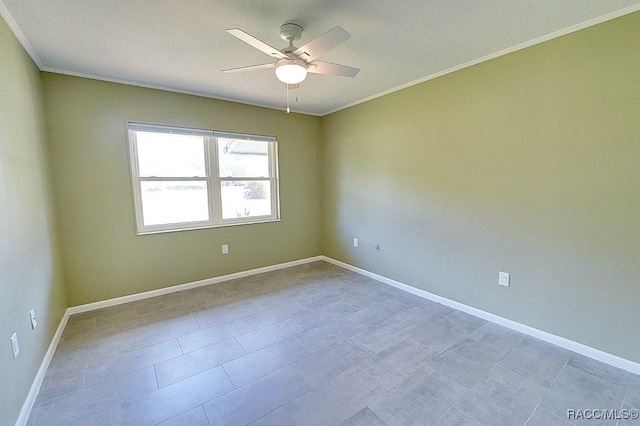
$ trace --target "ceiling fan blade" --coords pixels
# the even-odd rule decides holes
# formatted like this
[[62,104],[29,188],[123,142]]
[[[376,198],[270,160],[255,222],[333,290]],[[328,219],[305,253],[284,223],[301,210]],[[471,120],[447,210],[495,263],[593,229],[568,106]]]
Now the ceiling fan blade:
[[250,45],[255,48],[272,57],[280,59],[287,59],[288,57],[280,51],[256,38],[238,28],[234,28],[225,30],[230,34]]
[[306,62],[310,62],[349,39],[351,36],[345,30],[338,26],[307,43],[296,50],[292,53]]
[[314,61],[309,64],[307,70],[308,72],[317,74],[332,75],[346,77],[354,77],[359,73],[360,69],[343,65],[320,61]]
[[251,71],[261,69],[275,68],[276,64],[277,63],[267,63],[269,64],[264,64],[248,66],[222,70],[222,72],[229,73],[242,72],[247,71]]

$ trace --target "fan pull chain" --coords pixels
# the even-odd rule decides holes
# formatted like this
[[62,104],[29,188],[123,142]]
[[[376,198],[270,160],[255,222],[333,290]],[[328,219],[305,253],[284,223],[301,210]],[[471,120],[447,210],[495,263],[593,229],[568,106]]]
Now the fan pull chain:
[[289,113],[290,113],[290,109],[289,92],[289,85],[290,84],[286,83],[286,97],[287,103],[286,112]]

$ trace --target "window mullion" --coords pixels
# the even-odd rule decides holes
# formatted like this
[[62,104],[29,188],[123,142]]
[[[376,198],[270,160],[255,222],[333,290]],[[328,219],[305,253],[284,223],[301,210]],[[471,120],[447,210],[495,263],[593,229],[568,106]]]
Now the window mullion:
[[211,201],[212,211],[212,219],[215,224],[222,224],[222,212],[221,191],[221,187],[219,173],[218,148],[217,138],[215,136],[208,138],[210,142],[209,145],[210,156],[209,154],[210,167],[209,171]]
[[277,147],[275,144],[270,144],[268,149],[269,157],[269,170],[271,190],[271,207],[272,217],[279,217],[280,214],[279,211],[280,206],[279,205],[278,182]]
[[212,164],[211,157],[211,136],[207,136],[204,140],[204,146],[205,170],[207,190],[208,211],[209,215],[209,224],[214,225],[216,224],[214,208],[212,192],[212,185],[210,177]]
[[157,181],[161,182],[165,181],[169,182],[192,181],[205,181],[208,179],[204,176],[184,177],[163,177],[149,176],[136,178],[140,181]]
[[220,177],[220,180],[225,181],[234,181],[232,182],[239,181],[270,181],[273,179],[266,177],[254,177],[248,176],[246,177]]

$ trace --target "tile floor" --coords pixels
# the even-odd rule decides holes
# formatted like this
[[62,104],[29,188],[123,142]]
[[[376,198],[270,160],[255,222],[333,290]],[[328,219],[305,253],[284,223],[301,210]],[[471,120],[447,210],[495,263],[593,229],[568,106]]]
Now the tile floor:
[[638,420],[568,420],[567,409],[597,409],[634,410],[640,408],[640,377],[433,302],[418,297],[324,262],[318,262],[71,316],[45,378],[29,420],[30,425],[408,425],[631,425]]

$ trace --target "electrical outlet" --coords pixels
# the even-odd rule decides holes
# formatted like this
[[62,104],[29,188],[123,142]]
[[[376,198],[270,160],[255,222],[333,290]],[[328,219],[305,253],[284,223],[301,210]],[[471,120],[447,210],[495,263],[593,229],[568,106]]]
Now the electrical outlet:
[[359,243],[358,238],[355,238],[354,236],[353,241],[353,245],[354,247],[358,247]]
[[29,312],[31,324],[32,329],[35,329],[37,326],[38,325],[35,312],[35,309],[33,309]]
[[17,358],[19,351],[19,347],[17,333],[16,334],[15,331],[11,337],[11,343],[13,354],[14,359]]
[[509,287],[510,283],[510,274],[506,272],[499,272],[499,277],[498,284],[502,286]]
[[225,245],[222,245],[222,254],[228,254],[229,252],[229,248],[227,244],[223,244]]

